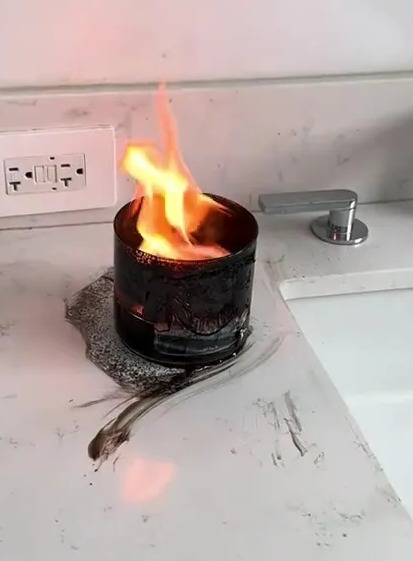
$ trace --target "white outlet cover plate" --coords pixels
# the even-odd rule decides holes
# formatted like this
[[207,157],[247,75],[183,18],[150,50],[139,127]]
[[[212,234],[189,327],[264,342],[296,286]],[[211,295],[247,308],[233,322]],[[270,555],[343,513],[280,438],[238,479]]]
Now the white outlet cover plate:
[[[115,139],[114,128],[107,126],[101,126],[92,128],[40,130],[0,133],[0,217],[40,214],[78,210],[113,207],[116,202],[116,172]],[[85,155],[86,169],[86,187],[78,190],[53,192],[30,193],[19,196],[15,196],[7,194],[4,170],[4,160],[14,158],[50,155],[68,154],[81,153]]]

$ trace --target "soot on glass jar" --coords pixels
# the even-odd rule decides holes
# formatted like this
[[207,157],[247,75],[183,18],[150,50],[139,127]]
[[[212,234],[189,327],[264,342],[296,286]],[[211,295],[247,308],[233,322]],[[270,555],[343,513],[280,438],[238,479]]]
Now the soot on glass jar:
[[138,249],[143,240],[136,228],[136,215],[140,209],[139,204],[130,203],[121,208],[114,219],[115,247],[114,317],[116,330],[120,338],[129,348],[147,359],[167,365],[201,367],[226,359],[241,349],[248,335],[258,225],[253,215],[237,203],[216,195],[209,195],[228,211],[206,220],[197,236],[208,237],[208,232],[213,229],[214,240],[229,253],[223,257],[194,261],[168,259],[152,255]]

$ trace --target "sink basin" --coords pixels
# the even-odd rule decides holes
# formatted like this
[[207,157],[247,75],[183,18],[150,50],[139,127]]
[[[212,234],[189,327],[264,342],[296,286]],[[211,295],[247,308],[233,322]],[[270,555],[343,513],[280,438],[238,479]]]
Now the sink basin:
[[359,426],[377,459],[410,515],[413,516],[413,289],[297,299],[286,301],[301,329],[342,396]]

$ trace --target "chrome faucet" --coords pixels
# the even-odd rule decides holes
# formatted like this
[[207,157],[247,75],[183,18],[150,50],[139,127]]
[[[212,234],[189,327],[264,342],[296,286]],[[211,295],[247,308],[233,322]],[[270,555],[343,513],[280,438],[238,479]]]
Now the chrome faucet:
[[357,194],[350,190],[338,190],[321,190],[301,192],[266,194],[259,195],[258,202],[260,209],[266,214],[286,214],[310,211],[328,211],[329,214],[316,218],[311,224],[310,228],[314,235],[326,242],[339,245],[353,245],[360,244],[368,238],[368,229],[366,225],[355,217],[357,202]]

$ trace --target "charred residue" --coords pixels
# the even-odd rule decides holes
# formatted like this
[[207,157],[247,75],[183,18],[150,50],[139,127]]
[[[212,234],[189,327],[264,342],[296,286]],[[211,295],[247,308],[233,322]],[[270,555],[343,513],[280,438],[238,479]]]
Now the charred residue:
[[258,228],[254,217],[242,207],[221,197],[213,196],[215,200],[229,209],[227,214],[212,226],[206,223],[199,235],[207,240],[213,230],[214,241],[229,252],[225,257],[195,261],[170,260],[145,253],[138,249],[142,240],[131,217],[132,205],[124,205],[114,220],[115,236],[115,328],[120,337],[129,348],[150,360],[170,366],[190,366],[198,367],[212,364],[229,357],[244,345],[249,328],[250,309]]
[[[271,401],[266,401],[260,398],[253,403],[255,404],[261,411],[268,424],[274,428],[274,440],[273,449],[270,453],[270,457],[272,462],[275,467],[283,467],[292,445],[301,458],[307,453],[307,447],[303,442],[302,434],[303,432],[303,426],[298,413],[298,408],[290,390],[278,398]],[[317,461],[313,460],[315,465],[324,459],[324,453],[318,452]]]
[[[155,407],[173,395],[188,387],[217,376],[221,373],[230,371],[231,366],[235,365],[239,355],[234,355],[227,360],[213,366],[196,369],[192,368],[172,368],[149,361],[133,352],[124,345],[115,333],[113,323],[113,269],[109,269],[102,276],[75,295],[70,301],[66,301],[66,319],[81,332],[86,343],[86,355],[92,362],[117,382],[127,393],[128,397],[121,405],[120,410],[97,434],[90,442],[88,452],[92,459],[102,461],[114,453],[122,443],[129,440],[134,423]],[[271,346],[269,350],[253,362],[253,367],[268,359],[279,347],[281,341],[277,339]],[[84,408],[119,397],[113,394],[84,403],[71,406]],[[238,368],[233,375],[242,375],[244,369]],[[240,353],[247,352],[250,347],[248,342]]]

